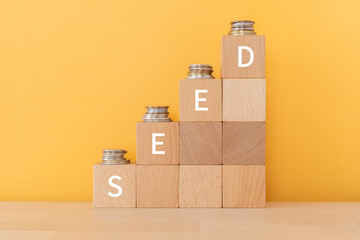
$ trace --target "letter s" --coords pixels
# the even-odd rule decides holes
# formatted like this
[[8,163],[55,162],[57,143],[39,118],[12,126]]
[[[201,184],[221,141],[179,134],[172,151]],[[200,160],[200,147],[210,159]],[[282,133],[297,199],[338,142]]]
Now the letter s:
[[113,198],[118,197],[122,195],[122,188],[118,185],[114,183],[113,182],[114,179],[121,180],[121,177],[119,176],[114,175],[109,178],[108,182],[110,186],[115,188],[119,191],[118,192],[114,194],[115,193],[108,192],[108,195]]

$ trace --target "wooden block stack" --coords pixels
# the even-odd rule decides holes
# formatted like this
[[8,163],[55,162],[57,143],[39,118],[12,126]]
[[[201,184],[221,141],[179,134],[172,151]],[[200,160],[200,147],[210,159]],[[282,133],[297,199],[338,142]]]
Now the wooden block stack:
[[179,201],[180,207],[222,207],[222,104],[222,84],[221,79],[215,79],[211,74],[213,70],[210,65],[194,64],[189,66],[189,73],[187,79],[180,80],[180,160],[179,183]]
[[265,61],[265,40],[264,36],[258,36],[254,31],[253,26],[254,22],[250,21],[233,21],[230,33],[222,38],[221,61],[221,74],[223,82],[223,193],[223,207],[265,207],[266,202],[265,187],[265,132],[266,98]]
[[213,71],[211,65],[197,64],[190,65],[188,77],[180,81],[180,123],[170,120],[167,106],[149,107],[141,122],[137,122],[137,165],[131,164],[124,158],[125,150],[104,150],[103,162],[94,166],[94,207],[159,207],[210,208],[231,207],[235,208],[264,207],[266,203],[265,188],[265,118],[266,112],[265,49],[264,36],[257,36],[253,29],[253,21],[234,21],[229,35],[223,36],[221,54],[221,79],[215,79],[212,75]]
[[175,208],[179,206],[179,122],[172,122],[168,115],[168,106],[160,106],[158,107],[147,107],[148,110],[143,118],[144,122],[137,122],[137,207],[164,207]]

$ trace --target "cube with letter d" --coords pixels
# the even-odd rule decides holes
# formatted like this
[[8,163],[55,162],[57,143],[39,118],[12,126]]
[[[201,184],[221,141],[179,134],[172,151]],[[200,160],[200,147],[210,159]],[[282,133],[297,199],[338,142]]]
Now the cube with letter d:
[[265,78],[265,37],[261,35],[251,35],[247,36],[237,35],[227,35],[222,37],[221,58],[221,76],[223,79],[230,78]]

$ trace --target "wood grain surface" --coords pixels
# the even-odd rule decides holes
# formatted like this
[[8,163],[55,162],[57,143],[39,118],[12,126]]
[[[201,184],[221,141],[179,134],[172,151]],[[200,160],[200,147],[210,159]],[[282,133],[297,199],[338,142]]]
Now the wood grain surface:
[[169,165],[153,165],[155,166],[147,165],[137,165],[137,207],[140,208],[150,207],[177,208],[179,205],[179,166]]
[[247,209],[170,208],[164,209],[152,208],[115,208],[111,209],[93,208],[91,202],[43,202],[0,202],[0,239],[9,240],[67,240],[71,239],[82,240],[111,240],[115,239],[162,240],[204,239],[209,240],[238,239],[261,240],[356,240],[360,239],[359,222],[360,202],[267,202],[267,208]]
[[222,208],[222,165],[179,165],[179,177],[180,181],[179,186],[179,196],[180,198],[179,203],[180,207],[191,207],[200,208],[204,207],[211,208]]
[[[222,37],[221,50],[221,78],[265,78],[265,36],[258,35],[250,36],[228,35]],[[246,67],[238,67],[238,46],[245,46],[249,47],[253,50],[254,54],[254,61],[250,66]],[[249,61],[250,54],[245,49],[242,53],[243,64]]]
[[[136,168],[135,164],[113,165],[104,165],[99,163],[94,165],[93,171],[93,207],[136,207]],[[108,195],[109,192],[114,194],[118,193],[118,189],[110,186],[108,182],[110,177],[115,175],[121,177],[121,181],[116,179],[111,182],[121,187],[123,193],[118,197],[112,197]]]
[[223,164],[244,164],[261,165],[265,164],[265,122],[223,122]]
[[[179,104],[180,102],[179,111],[180,121],[222,121],[222,83],[221,79],[184,79],[180,81],[180,97]],[[201,98],[206,98],[206,101],[199,102],[199,107],[206,107],[209,109],[206,111],[195,111],[195,90],[207,90],[207,93],[200,93],[199,96]]]
[[[136,131],[137,137],[137,146],[136,151],[137,155],[137,159],[136,163],[139,165],[154,164],[161,164],[179,165],[179,122],[138,122]],[[165,155],[152,154],[152,133],[163,133],[166,135],[163,137],[157,137],[155,141],[159,141],[163,142],[163,145],[157,145],[156,148],[157,151],[165,151]]]
[[246,121],[250,122],[265,121],[266,119],[266,79],[223,79],[223,121]]
[[223,165],[223,208],[261,208],[265,207],[266,203],[265,169],[265,165]]
[[222,164],[222,122],[180,122],[180,164]]

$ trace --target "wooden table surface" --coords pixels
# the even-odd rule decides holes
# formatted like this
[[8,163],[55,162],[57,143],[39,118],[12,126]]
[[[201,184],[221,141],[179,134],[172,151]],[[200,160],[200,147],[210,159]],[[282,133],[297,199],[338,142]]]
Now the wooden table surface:
[[7,240],[19,239],[23,240],[62,239],[102,239],[216,239],[242,239],[246,240],[257,239],[295,240],[320,239],[330,240],[335,239],[360,239],[360,202],[267,202],[268,207],[264,209],[135,209],[94,209],[91,202],[0,202],[0,240]]

